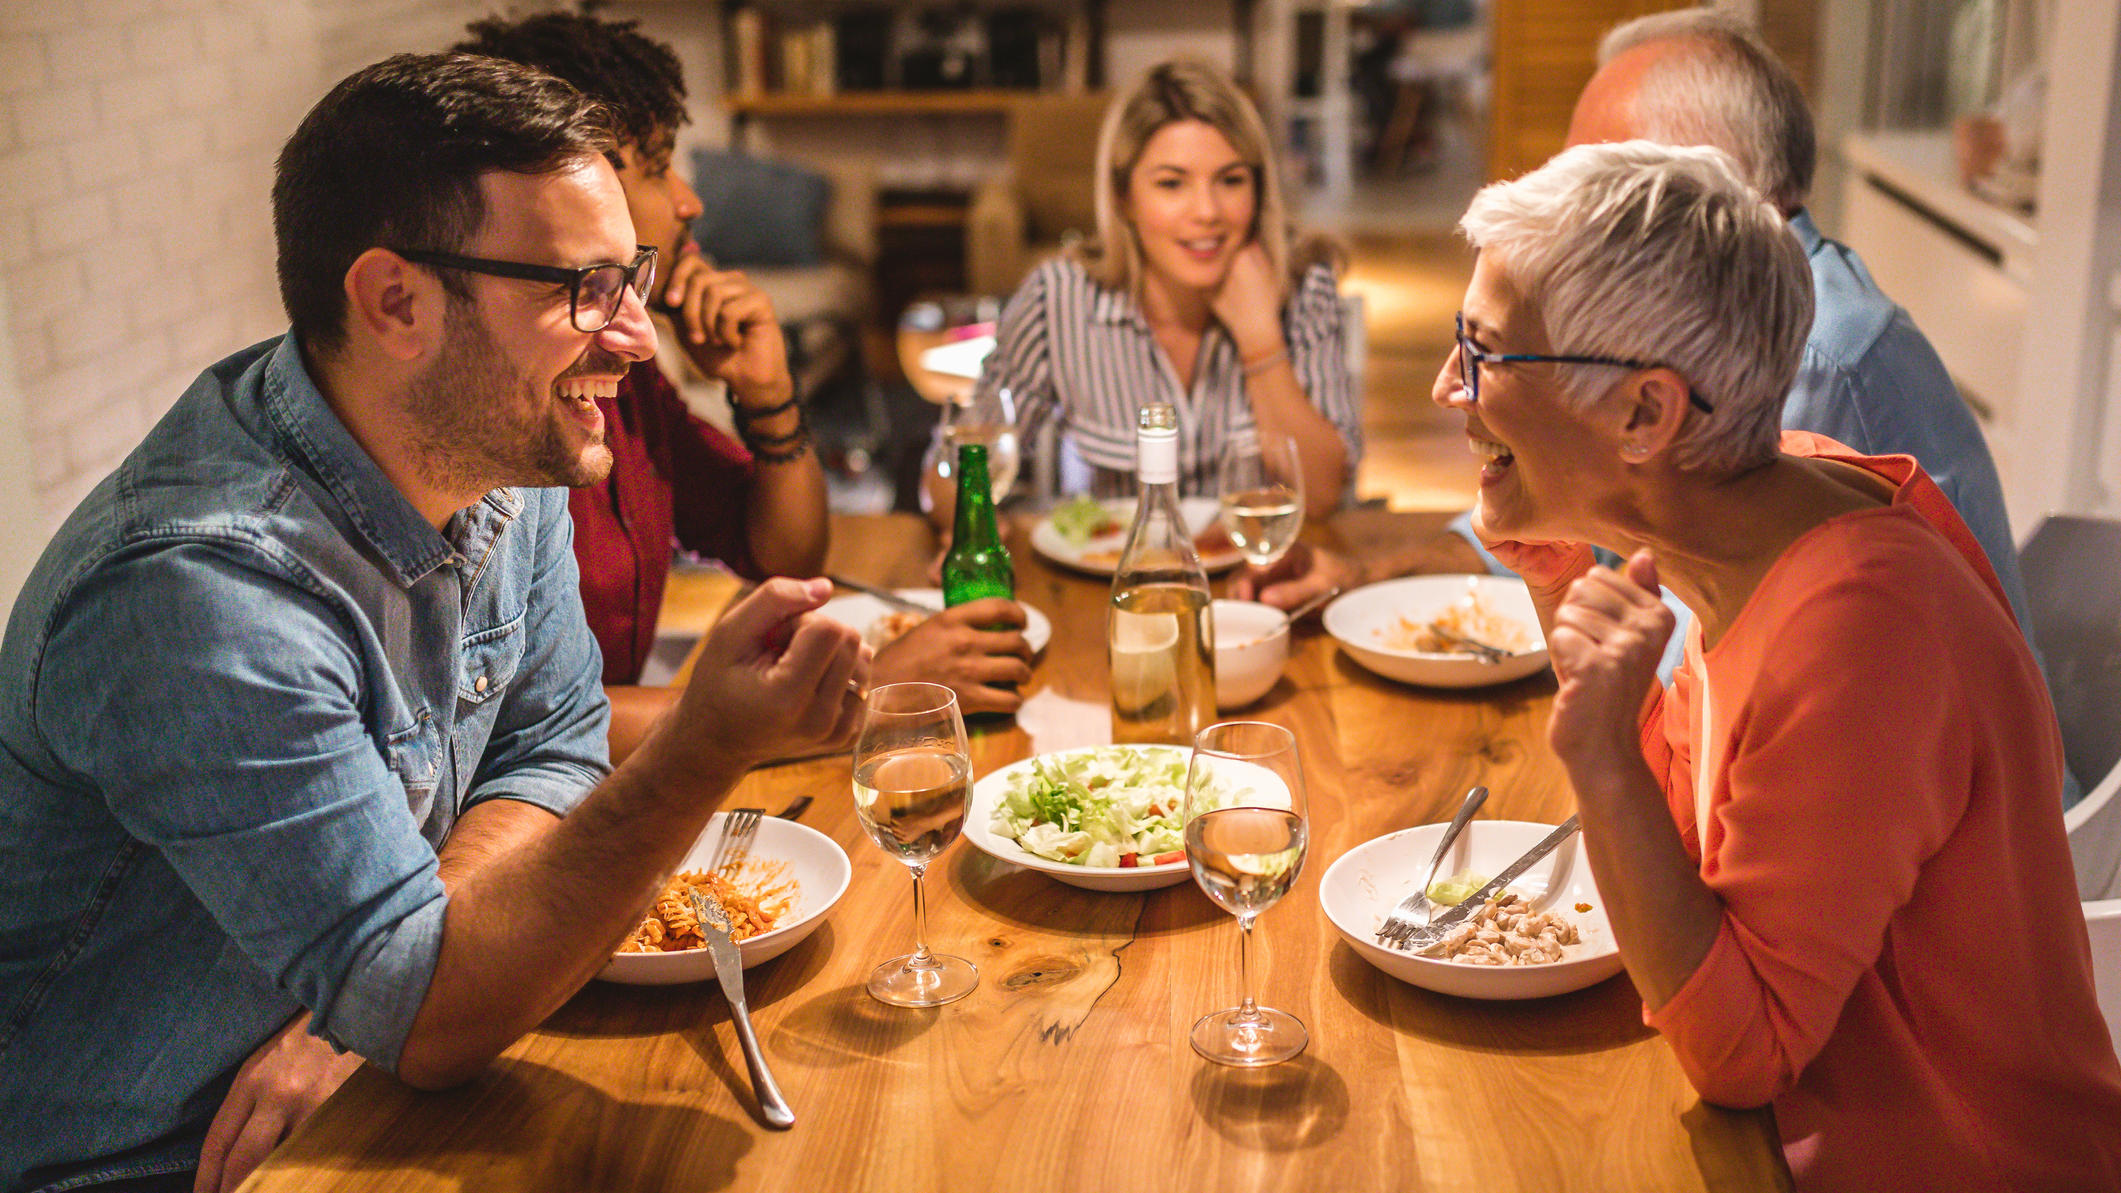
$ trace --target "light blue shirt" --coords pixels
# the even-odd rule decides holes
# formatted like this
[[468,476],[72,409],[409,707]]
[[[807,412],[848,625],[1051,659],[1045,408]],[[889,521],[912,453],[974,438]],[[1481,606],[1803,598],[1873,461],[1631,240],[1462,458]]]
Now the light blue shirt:
[[239,1062],[303,1006],[319,1036],[393,1068],[438,959],[446,901],[436,853],[464,809],[508,797],[564,814],[608,771],[599,654],[581,613],[565,490],[496,489],[437,532],[386,479],[323,400],[289,338],[248,348],[209,369],[61,528],[23,589],[0,650],[0,1188],[188,1170]]

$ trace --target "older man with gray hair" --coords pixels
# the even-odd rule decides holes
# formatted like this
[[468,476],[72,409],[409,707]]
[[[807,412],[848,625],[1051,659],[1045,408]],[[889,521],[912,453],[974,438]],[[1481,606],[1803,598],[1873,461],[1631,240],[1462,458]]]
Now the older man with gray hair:
[[[1547,739],[1566,768],[1614,940],[1646,1012],[1705,1101],[1771,1108],[1799,1190],[2121,1188],[2121,1076],[2098,1005],[2059,806],[2060,744],[2036,665],[1979,546],[1938,488],[1907,455],[1874,456],[1776,425],[1812,323],[1811,273],[1800,244],[1718,150],[1639,141],[1573,147],[1528,176],[1481,190],[1461,223],[1478,254],[1454,350],[1432,390],[1484,461],[1472,526],[1496,557],[1530,585],[1559,681]],[[1669,688],[1656,670],[1676,621],[1659,588],[1667,585],[1694,614]],[[1594,545],[1624,559],[1620,569],[1594,565]]]

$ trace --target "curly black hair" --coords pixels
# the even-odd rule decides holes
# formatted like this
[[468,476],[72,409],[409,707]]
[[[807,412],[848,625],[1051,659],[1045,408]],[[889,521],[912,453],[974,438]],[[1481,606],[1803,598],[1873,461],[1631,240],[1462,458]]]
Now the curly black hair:
[[613,21],[567,12],[548,12],[513,21],[497,17],[476,21],[467,26],[470,37],[451,48],[456,52],[479,54],[536,67],[560,78],[608,108],[622,141],[645,153],[666,150],[669,137],[689,119],[681,64],[671,48],[636,31],[638,20]]

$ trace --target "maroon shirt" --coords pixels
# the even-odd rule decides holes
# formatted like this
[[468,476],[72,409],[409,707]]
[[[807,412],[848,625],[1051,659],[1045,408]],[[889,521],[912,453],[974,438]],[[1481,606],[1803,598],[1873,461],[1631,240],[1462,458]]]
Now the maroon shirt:
[[667,379],[651,362],[631,366],[612,400],[598,399],[615,463],[605,482],[573,490],[569,500],[586,618],[603,654],[603,682],[610,686],[635,684],[654,642],[655,628],[675,542],[700,555],[717,558],[744,576],[761,579],[749,549],[745,525],[746,497],[754,466],[748,451],[720,430],[692,415]]

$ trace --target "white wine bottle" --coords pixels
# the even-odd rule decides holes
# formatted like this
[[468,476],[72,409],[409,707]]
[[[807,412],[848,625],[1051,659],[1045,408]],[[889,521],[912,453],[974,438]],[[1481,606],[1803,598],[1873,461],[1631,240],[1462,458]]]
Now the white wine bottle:
[[1108,632],[1114,742],[1191,745],[1195,734],[1211,722],[1215,710],[1212,625],[1208,584],[1179,505],[1177,489],[1177,427],[1175,410],[1167,403],[1144,406],[1139,418],[1137,476],[1140,493],[1134,521],[1114,576]]

